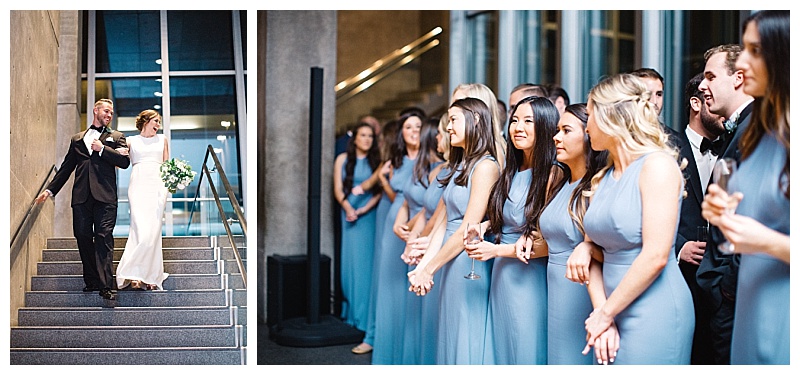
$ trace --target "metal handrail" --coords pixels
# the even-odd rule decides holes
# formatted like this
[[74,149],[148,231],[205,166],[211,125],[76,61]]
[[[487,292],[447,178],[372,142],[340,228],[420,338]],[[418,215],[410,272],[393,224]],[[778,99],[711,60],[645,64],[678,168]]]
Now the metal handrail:
[[53,164],[50,169],[42,183],[36,193],[33,200],[30,205],[26,213],[23,217],[23,219],[16,229],[10,243],[10,247],[13,248],[18,236],[30,217],[33,210],[36,205],[36,199],[41,193],[44,189],[48,182],[51,176],[56,170],[55,164]]
[[[338,83],[335,87],[337,98],[337,103],[342,102],[352,97],[365,90],[379,80],[387,75],[386,71],[392,72],[407,64],[417,58],[418,56],[439,44],[439,40],[436,39],[426,44],[425,43],[442,32],[442,27],[437,27],[409,44],[398,49],[376,61],[369,67],[361,72]],[[419,46],[424,45],[419,51],[415,51]]]
[[212,145],[208,145],[202,166],[202,172],[199,178],[194,200],[191,209],[187,226],[187,234],[191,223],[191,219],[194,211],[195,203],[199,196],[199,190],[202,183],[203,174],[207,176],[208,183],[220,214],[220,217],[225,218],[225,213],[220,198],[215,186],[212,182],[211,173],[207,166],[208,157],[211,155],[216,171],[219,175],[238,220],[230,218],[222,220],[227,235],[234,253],[240,272],[242,276],[245,289],[247,288],[247,274],[242,259],[235,242],[230,226],[231,222],[237,221],[242,229],[244,236],[247,237],[247,224],[244,216],[222,166],[215,153]]

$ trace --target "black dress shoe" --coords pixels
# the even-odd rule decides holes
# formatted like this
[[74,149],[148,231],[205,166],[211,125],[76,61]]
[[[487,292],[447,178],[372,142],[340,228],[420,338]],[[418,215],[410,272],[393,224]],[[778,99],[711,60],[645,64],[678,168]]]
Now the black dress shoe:
[[101,291],[100,290],[99,294],[103,299],[110,300],[116,300],[116,293],[109,289],[105,289]]
[[86,286],[83,288],[83,292],[96,292],[100,290],[99,288],[95,287]]

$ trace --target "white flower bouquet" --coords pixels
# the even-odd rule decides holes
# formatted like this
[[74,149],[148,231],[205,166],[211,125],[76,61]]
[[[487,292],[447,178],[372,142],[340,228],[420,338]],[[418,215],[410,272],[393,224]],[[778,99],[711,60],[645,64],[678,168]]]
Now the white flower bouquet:
[[186,161],[174,158],[162,163],[160,169],[161,178],[170,193],[174,193],[178,190],[181,190],[190,184],[197,172],[193,171],[190,165]]

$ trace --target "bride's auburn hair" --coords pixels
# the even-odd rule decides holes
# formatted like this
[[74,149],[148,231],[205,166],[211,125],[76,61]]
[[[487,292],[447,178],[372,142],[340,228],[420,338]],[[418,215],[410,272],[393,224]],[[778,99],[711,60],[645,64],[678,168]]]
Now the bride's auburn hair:
[[135,124],[136,128],[140,131],[142,130],[144,125],[154,118],[156,117],[160,117],[160,114],[156,111],[151,109],[147,109],[139,113],[135,120]]

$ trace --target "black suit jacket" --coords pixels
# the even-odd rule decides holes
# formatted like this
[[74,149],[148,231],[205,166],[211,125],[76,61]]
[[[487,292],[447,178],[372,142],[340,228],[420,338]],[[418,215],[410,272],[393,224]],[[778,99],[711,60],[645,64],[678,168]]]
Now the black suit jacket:
[[707,224],[706,220],[702,218],[701,209],[701,205],[704,198],[704,194],[692,148],[688,138],[685,133],[679,133],[677,137],[680,159],[687,159],[687,164],[683,171],[685,196],[682,202],[678,231],[675,243],[675,252],[676,258],[681,249],[687,241],[697,241],[697,227],[702,226]]
[[53,180],[47,187],[55,197],[67,181],[74,170],[75,176],[72,193],[71,205],[75,206],[86,202],[90,194],[98,201],[105,203],[117,203],[117,182],[116,167],[125,169],[130,166],[130,157],[119,154],[115,149],[121,147],[128,147],[123,133],[106,128],[99,139],[105,145],[101,155],[97,152],[90,153],[83,140],[86,130],[72,136],[67,154]]
[[[711,226],[709,232],[709,239],[704,257],[697,272],[697,278],[699,286],[714,299],[715,306],[719,306],[723,298],[731,301],[735,299],[738,276],[740,254],[728,255],[720,253],[717,249],[718,244],[724,242],[725,238],[716,227]],[[746,129],[750,121],[753,103],[752,102],[740,112],[737,126],[732,134],[726,136],[727,147],[721,158],[729,157],[741,162],[741,152],[739,148],[739,140]]]

